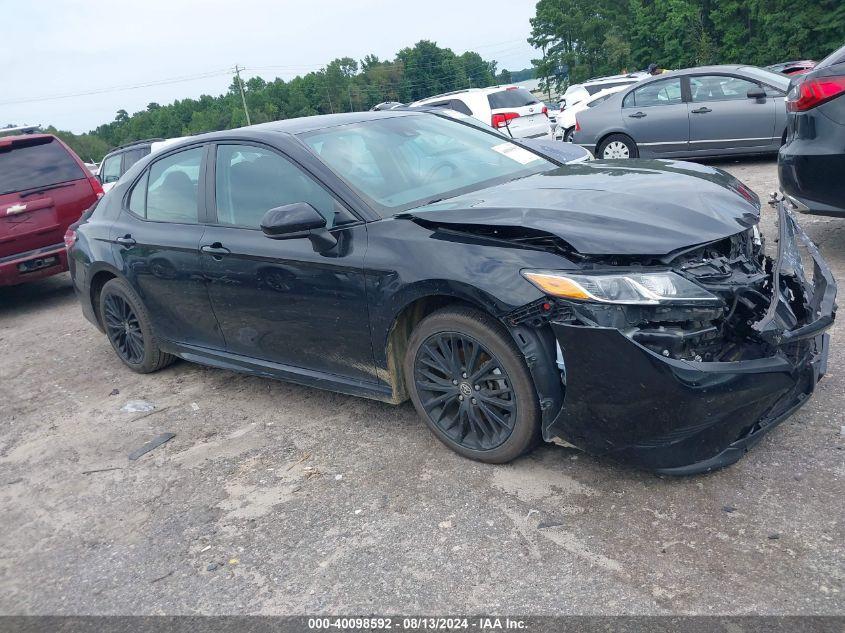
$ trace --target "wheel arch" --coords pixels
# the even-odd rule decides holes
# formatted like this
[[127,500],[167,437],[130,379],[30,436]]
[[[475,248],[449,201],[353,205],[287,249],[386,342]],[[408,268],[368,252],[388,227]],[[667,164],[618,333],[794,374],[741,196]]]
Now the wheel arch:
[[126,279],[118,270],[105,262],[98,265],[94,266],[90,272],[90,277],[88,287],[88,295],[87,299],[89,302],[96,320],[96,324],[101,331],[105,331],[99,309],[99,300],[102,289],[107,282],[115,278]]
[[595,155],[597,159],[602,159],[599,155],[599,149],[604,141],[608,139],[610,136],[617,135],[622,135],[630,139],[639,151],[639,146],[636,141],[627,130],[621,129],[612,129],[601,134],[595,145]]
[[408,398],[402,366],[411,333],[418,323],[434,312],[448,306],[457,305],[465,305],[482,311],[499,321],[507,309],[489,293],[470,285],[444,280],[430,280],[405,288],[399,297],[394,297],[391,302],[396,307],[384,339],[376,344],[376,352],[384,355],[376,360],[378,366],[386,368],[385,379],[391,387],[394,402],[402,402]]
[[387,373],[385,377],[392,390],[392,401],[398,403],[409,398],[403,369],[404,359],[411,334],[418,323],[430,314],[448,306],[463,305],[482,311],[502,324],[523,356],[533,379],[539,402],[544,430],[561,409],[563,403],[564,391],[555,362],[555,341],[550,328],[535,328],[509,324],[503,317],[509,310],[488,293],[472,286],[451,282],[445,287],[420,289],[415,293],[407,294],[395,314],[383,346],[384,357],[383,361]]

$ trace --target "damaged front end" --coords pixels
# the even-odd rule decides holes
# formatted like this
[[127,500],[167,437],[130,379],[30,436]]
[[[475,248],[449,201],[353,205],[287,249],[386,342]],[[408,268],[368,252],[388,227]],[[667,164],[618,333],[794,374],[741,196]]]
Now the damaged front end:
[[[756,226],[724,239],[657,258],[607,257],[585,262],[577,274],[526,270],[525,276],[548,296],[507,316],[511,325],[550,327],[559,345],[558,362],[565,387],[564,405],[557,416],[544,424],[543,437],[669,474],[690,474],[718,469],[736,461],[767,432],[807,401],[826,368],[829,336],[825,332],[834,320],[836,285],[826,264],[781,199],[774,201],[780,221],[776,255],[767,255]],[[812,262],[812,271],[805,270],[800,248]]]

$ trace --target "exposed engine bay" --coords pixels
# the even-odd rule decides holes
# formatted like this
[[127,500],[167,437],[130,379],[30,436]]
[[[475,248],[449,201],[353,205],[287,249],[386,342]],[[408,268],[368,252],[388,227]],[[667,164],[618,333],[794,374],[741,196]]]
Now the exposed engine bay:
[[[727,362],[767,357],[775,353],[775,346],[755,328],[766,316],[774,300],[773,274],[776,258],[768,254],[757,226],[727,238],[651,261],[636,261],[632,258],[597,258],[593,261],[582,261],[583,269],[671,270],[700,285],[722,301],[717,305],[627,305],[580,302],[550,297],[515,311],[507,318],[511,324],[527,324],[538,326],[548,321],[595,327],[615,328],[634,341],[665,357],[696,362]],[[780,308],[778,314],[787,330],[805,322],[810,306],[802,286],[803,272],[799,267],[780,273],[779,282],[788,299],[787,305]]]

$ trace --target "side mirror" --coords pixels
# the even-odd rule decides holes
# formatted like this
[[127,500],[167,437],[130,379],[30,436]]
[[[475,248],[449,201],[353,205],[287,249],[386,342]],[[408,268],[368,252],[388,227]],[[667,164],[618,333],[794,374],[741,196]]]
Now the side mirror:
[[766,96],[766,92],[762,88],[756,87],[754,88],[750,88],[747,92],[747,98],[752,99],[764,99]]
[[326,219],[310,204],[303,202],[292,203],[271,209],[263,216],[261,223],[261,228],[264,234],[273,239],[283,239],[303,236],[311,230],[322,229],[326,227]]

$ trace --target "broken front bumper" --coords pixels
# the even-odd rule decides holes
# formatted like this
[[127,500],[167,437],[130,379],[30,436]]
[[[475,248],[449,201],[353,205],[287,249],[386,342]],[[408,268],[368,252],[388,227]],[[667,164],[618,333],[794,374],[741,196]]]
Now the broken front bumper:
[[[764,317],[754,325],[760,339],[772,346],[774,354],[764,358],[732,362],[695,362],[664,357],[631,340],[615,328],[588,327],[554,322],[550,325],[564,354],[566,381],[564,404],[559,414],[542,429],[547,441],[562,440],[593,454],[605,455],[663,473],[681,475],[711,471],[732,464],[780,422],[806,402],[826,369],[829,335],[824,332],[832,325],[835,313],[836,285],[826,263],[783,203],[778,202],[779,228],[778,254],[772,269],[772,286],[780,289]],[[813,260],[813,282],[807,281],[798,252],[799,239]],[[794,305],[796,292],[803,292],[807,311],[798,321],[789,305]]]

